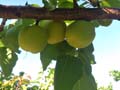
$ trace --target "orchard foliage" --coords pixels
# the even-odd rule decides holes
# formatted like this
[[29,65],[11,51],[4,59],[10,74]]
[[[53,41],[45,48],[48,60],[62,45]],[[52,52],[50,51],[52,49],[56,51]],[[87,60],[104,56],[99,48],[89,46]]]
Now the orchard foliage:
[[113,87],[111,83],[106,87],[103,86],[98,88],[98,90],[113,90]]
[[[0,81],[1,79],[0,84],[0,90],[50,90],[50,88],[53,88],[53,82],[54,72],[54,68],[48,68],[47,70],[43,72],[43,70],[41,70],[38,74],[38,75],[37,79],[33,80],[31,78],[31,76],[30,76],[24,72],[20,72],[19,75],[16,75],[12,74],[8,76],[10,77],[5,78],[2,72],[0,74]],[[46,73],[48,74],[45,74]]]
[[112,76],[115,81],[120,81],[120,71],[116,70],[112,70],[114,71],[110,71],[110,76]]
[[[52,60],[56,60],[56,64],[54,76],[54,89],[57,90],[97,90],[97,86],[93,75],[92,74],[92,69],[91,64],[95,64],[95,61],[93,53],[94,51],[93,41],[95,37],[95,34],[88,31],[92,29],[95,32],[95,28],[98,28],[100,26],[109,26],[112,22],[112,20],[106,20],[108,19],[100,20],[86,21],[82,21],[87,23],[83,23],[78,27],[74,26],[68,29],[68,27],[72,24],[76,22],[82,22],[78,20],[79,21],[71,20],[73,21],[65,20],[53,20],[44,20],[20,18],[18,19],[17,19],[15,23],[12,23],[8,25],[5,25],[3,29],[0,33],[0,64],[3,74],[6,78],[11,74],[12,70],[16,64],[19,54],[22,53],[21,48],[27,51],[34,53],[39,53],[40,55],[40,59],[42,63],[43,69],[45,71]],[[44,6],[43,7],[49,9],[47,10],[51,11],[57,8],[86,8],[111,7],[115,7],[119,8],[120,6],[120,1],[118,0],[66,0],[42,0]],[[44,35],[46,36],[41,36],[44,34],[39,34],[35,32],[36,28],[37,27],[41,27],[36,29],[41,31],[42,33],[45,32]],[[39,8],[39,4],[31,4],[27,6]],[[82,42],[83,46],[79,47],[72,45],[72,41],[75,45],[75,43],[81,44]],[[72,30],[69,35],[69,41],[67,36],[65,35],[69,32],[67,31],[72,28]],[[53,21],[57,23],[52,24],[52,25],[48,23],[53,22]],[[60,22],[64,23],[62,25],[56,22]],[[79,37],[82,32],[83,36]],[[92,39],[88,40],[91,35]],[[32,27],[33,31],[32,29],[27,27]],[[74,36],[78,36],[77,38]],[[42,42],[42,46],[40,46],[41,44]],[[74,31],[77,30],[77,32]],[[49,38],[51,37],[52,39]]]

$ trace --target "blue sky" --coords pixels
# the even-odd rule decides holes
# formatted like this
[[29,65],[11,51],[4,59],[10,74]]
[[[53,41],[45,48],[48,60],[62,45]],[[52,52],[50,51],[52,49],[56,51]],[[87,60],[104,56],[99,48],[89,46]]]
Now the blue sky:
[[[93,73],[95,76],[96,80],[98,80],[100,86],[101,85],[107,85],[109,81],[110,82],[113,82],[111,78],[109,78],[109,72],[110,70],[114,70],[115,69],[120,70],[120,43],[119,41],[120,37],[120,21],[116,21],[114,20],[112,24],[108,27],[100,27],[96,29],[96,37],[93,43],[94,43],[95,52],[94,50],[95,57],[97,64],[95,65],[93,65]],[[116,84],[114,81],[114,90],[118,90],[119,87],[120,89],[120,87],[117,82]]]
[[42,0],[0,0],[0,4],[9,5],[25,5],[26,1],[28,1],[29,4],[33,3],[31,4],[35,3],[34,4],[36,3],[40,5],[42,1]]
[[[95,49],[94,53],[97,64],[95,65],[93,65],[93,73],[96,79],[100,86],[101,85],[106,85],[110,82],[113,82],[113,81],[109,76],[109,71],[115,69],[120,70],[120,38],[120,21],[116,21],[114,20],[112,24],[108,27],[104,27],[100,26],[99,28],[96,28],[96,36],[93,43],[94,43],[94,47]],[[32,76],[36,77],[37,74],[41,67],[40,58],[41,57],[37,54],[32,54],[27,52],[23,52],[20,56],[19,54],[19,59],[16,66],[15,67],[13,71],[13,72],[17,74],[18,73],[21,71],[24,71]],[[1,0],[0,3],[0,4],[15,5],[24,5],[26,1],[26,0]],[[41,4],[41,0],[27,0],[30,3],[37,3]],[[119,87],[120,89],[120,83],[116,83],[114,82],[114,90],[118,90]]]

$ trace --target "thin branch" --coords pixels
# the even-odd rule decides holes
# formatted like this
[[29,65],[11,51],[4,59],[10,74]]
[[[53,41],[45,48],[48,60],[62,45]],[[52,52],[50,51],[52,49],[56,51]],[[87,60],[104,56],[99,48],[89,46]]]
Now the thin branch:
[[74,6],[73,4],[74,8],[79,8],[78,3],[77,5],[77,0],[73,0],[73,2]]
[[0,26],[0,32],[4,30],[3,29],[6,23],[7,19],[5,18],[3,18]]
[[88,0],[91,4],[92,6],[100,8],[99,0]]
[[52,11],[47,10],[49,9],[43,8],[39,8],[27,6],[10,6],[0,5],[0,18],[16,19],[19,18],[27,18],[42,19],[48,19],[63,20],[88,20],[103,19],[120,19],[120,8],[72,8],[66,9],[62,8],[58,8]]

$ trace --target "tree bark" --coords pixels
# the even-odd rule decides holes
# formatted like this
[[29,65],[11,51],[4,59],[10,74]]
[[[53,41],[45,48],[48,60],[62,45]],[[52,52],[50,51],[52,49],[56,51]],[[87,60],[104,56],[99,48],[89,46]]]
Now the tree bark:
[[28,6],[10,6],[0,5],[0,18],[14,19],[21,18],[26,18],[41,19],[45,19],[43,20],[47,19],[64,20],[88,20],[103,19],[120,19],[120,8],[68,8],[70,9],[62,8],[58,8],[52,11],[47,10],[49,9],[44,8],[40,8]]

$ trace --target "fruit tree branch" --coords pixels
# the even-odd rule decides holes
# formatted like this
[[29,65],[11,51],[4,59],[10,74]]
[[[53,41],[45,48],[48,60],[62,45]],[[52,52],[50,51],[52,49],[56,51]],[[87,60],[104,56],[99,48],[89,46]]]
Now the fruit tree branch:
[[60,20],[58,19],[63,20],[87,20],[102,19],[120,19],[120,8],[72,8],[70,9],[58,8],[52,11],[47,10],[49,9],[43,8],[37,8],[29,6],[10,6],[0,5],[0,18],[16,19],[19,18],[27,18],[42,19],[53,19]]
[[0,26],[0,32],[3,31],[4,26],[6,23],[7,19],[5,18],[3,18]]

